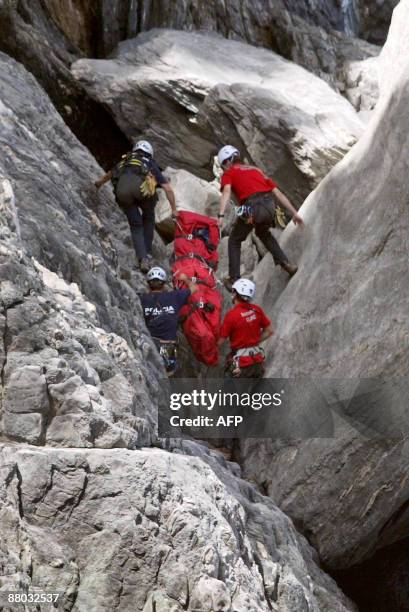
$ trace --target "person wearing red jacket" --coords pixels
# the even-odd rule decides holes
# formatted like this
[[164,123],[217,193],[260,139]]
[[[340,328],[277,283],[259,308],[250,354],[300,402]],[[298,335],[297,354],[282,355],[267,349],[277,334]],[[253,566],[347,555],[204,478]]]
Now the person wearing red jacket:
[[218,152],[218,160],[224,172],[221,181],[222,194],[220,204],[219,223],[222,227],[225,210],[233,192],[240,204],[236,207],[237,220],[234,224],[229,236],[228,246],[229,262],[229,276],[225,281],[226,288],[231,291],[233,285],[240,275],[241,244],[254,228],[256,234],[273,257],[275,264],[280,266],[292,277],[297,271],[297,266],[291,264],[275,238],[269,230],[275,223],[275,209],[276,205],[273,194],[281,205],[291,213],[294,223],[303,226],[303,221],[290,201],[278,188],[275,182],[269,178],[258,168],[241,163],[239,151],[234,146],[226,145]]
[[260,306],[251,303],[255,293],[255,286],[253,282],[247,279],[238,279],[233,285],[232,289],[234,306],[226,315],[222,324],[218,344],[220,348],[226,339],[230,339],[231,352],[228,356],[224,375],[229,378],[262,378],[264,374],[264,350],[258,345],[274,334],[271,322]]

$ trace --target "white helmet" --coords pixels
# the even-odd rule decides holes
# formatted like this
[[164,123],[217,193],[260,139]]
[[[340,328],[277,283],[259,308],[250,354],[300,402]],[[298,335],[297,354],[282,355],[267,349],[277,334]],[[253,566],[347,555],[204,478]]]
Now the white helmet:
[[251,301],[255,294],[255,284],[251,281],[247,279],[239,279],[232,285],[232,289],[236,291],[238,295],[247,301]]
[[240,154],[238,150],[234,147],[230,145],[226,145],[219,150],[218,155],[218,160],[220,165],[223,165],[226,161],[234,156],[238,158]]
[[148,154],[149,154],[152,158],[154,153],[152,145],[147,141],[145,140],[140,140],[134,145],[133,150],[134,151],[140,150]]
[[166,272],[161,267],[155,266],[148,271],[147,276],[147,280],[150,281],[154,280],[158,280],[162,282],[166,282],[167,276]]

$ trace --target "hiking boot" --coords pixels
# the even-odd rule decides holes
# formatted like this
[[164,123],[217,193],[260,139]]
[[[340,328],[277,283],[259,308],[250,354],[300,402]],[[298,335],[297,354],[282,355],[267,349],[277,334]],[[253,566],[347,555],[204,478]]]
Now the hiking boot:
[[142,258],[139,263],[139,268],[142,273],[146,274],[149,270],[151,267],[151,263],[149,259],[147,258]]
[[281,266],[288,274],[291,277],[295,275],[298,269],[298,267],[297,266],[292,264],[289,262],[284,262],[286,263],[282,263]]
[[233,279],[229,277],[228,277],[223,280],[223,284],[226,289],[231,293],[232,293],[233,289],[233,285],[237,279]]

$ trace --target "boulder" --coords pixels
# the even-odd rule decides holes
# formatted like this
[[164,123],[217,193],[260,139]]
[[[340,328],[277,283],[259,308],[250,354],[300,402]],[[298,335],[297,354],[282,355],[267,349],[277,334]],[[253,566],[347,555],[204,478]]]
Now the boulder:
[[230,142],[238,146],[249,160],[261,165],[287,189],[299,205],[308,193],[361,135],[363,126],[352,106],[325,83],[298,66],[284,60],[272,52],[204,33],[185,33],[168,30],[156,30],[121,44],[111,60],[80,60],[72,65],[73,74],[85,87],[91,96],[109,108],[121,129],[132,139],[143,133],[155,144],[161,161],[179,166],[205,177],[210,177],[212,160],[218,146]]
[[[408,147],[409,120],[407,113],[409,76],[407,24],[409,20],[409,2],[404,0],[395,11],[383,61],[390,78],[383,82],[380,101],[364,136],[310,196],[300,211],[307,225],[302,231],[291,224],[284,232],[281,244],[291,257],[299,263],[299,272],[289,281],[281,277],[279,271],[268,274],[269,255],[262,261],[256,272],[258,294],[276,325],[276,335],[268,346],[268,373],[269,377],[317,378],[323,386],[325,379],[348,379],[351,388],[345,395],[341,421],[334,416],[335,432],[332,440],[310,439],[298,442],[260,441],[243,443],[242,456],[245,473],[254,475],[258,481],[270,483],[270,494],[283,510],[288,513],[314,544],[327,567],[347,568],[370,557],[376,549],[408,537],[407,502],[409,491],[405,476],[408,450],[405,435],[407,408],[403,408],[400,432],[390,432],[399,402],[407,402],[407,390],[398,382],[409,373],[406,305],[409,298],[409,290],[406,282],[409,222],[407,195],[408,157],[402,154]],[[380,395],[385,410],[375,432],[362,427],[371,404],[369,394],[366,401],[352,400],[355,391],[363,394],[355,379],[361,377],[384,377],[390,384],[388,395]],[[357,408],[353,418],[348,417],[355,403]]]
[[253,612],[308,610],[312,612],[353,612],[357,609],[318,566],[314,552],[303,537],[298,535],[290,521],[252,486],[236,477],[225,461],[216,458],[217,454],[192,443],[185,451],[189,456],[157,449],[146,449],[141,452],[40,449],[2,445],[0,456],[0,516],[2,527],[0,539],[0,561],[3,567],[2,588],[9,587],[17,581],[26,586],[41,586],[44,591],[59,586],[61,603],[67,609],[95,610],[190,610]]
[[[323,0],[310,4],[297,0],[230,0],[222,5],[216,0],[211,0],[206,5],[194,6],[187,0],[168,0],[140,5],[130,0],[96,1],[90,4],[79,0],[73,0],[68,3],[61,0],[22,0],[18,3],[3,0],[0,6],[0,23],[5,34],[0,42],[0,48],[22,63],[37,77],[51,97],[65,120],[80,138],[94,153],[103,164],[112,165],[128,145],[126,140],[101,106],[92,102],[81,87],[73,80],[69,72],[70,63],[80,56],[105,57],[122,41],[155,27],[173,28],[179,30],[200,30],[217,32],[229,39],[240,39],[250,44],[268,48],[314,72],[337,90],[345,90],[345,65],[363,60],[379,53],[379,48],[355,38],[361,25],[363,34],[379,44],[383,43],[385,36],[370,36],[372,25],[367,25],[366,20],[374,22],[378,14],[378,1],[376,15],[366,0],[362,0],[362,8],[354,2],[341,3]],[[379,18],[385,33],[395,0],[384,0]]]
[[[194,5],[188,0],[160,0],[154,4],[146,4],[141,14],[138,31],[142,32],[155,28],[172,28],[177,30],[219,32],[224,38],[241,40],[250,44],[273,50],[284,57],[301,65],[325,80],[335,89],[343,89],[342,75],[346,62],[359,61],[380,53],[379,47],[357,38],[359,33],[378,45],[383,44],[390,20],[391,8],[397,0],[384,0],[377,4],[375,9],[368,0],[339,2],[332,0],[316,0],[308,3],[302,0],[231,0],[221,3],[217,0],[209,0],[206,4]],[[378,18],[384,33],[379,37],[371,35],[371,26],[366,22],[372,19],[372,24]]]

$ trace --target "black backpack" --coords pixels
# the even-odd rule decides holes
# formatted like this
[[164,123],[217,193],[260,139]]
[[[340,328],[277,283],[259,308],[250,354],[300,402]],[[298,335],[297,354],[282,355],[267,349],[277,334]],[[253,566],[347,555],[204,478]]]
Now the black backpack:
[[148,164],[142,156],[134,151],[123,156],[121,160],[114,170],[113,172],[112,181],[115,191],[121,177],[125,174],[132,174],[135,185],[140,194],[140,199],[147,199],[153,197],[156,191],[157,182]]

